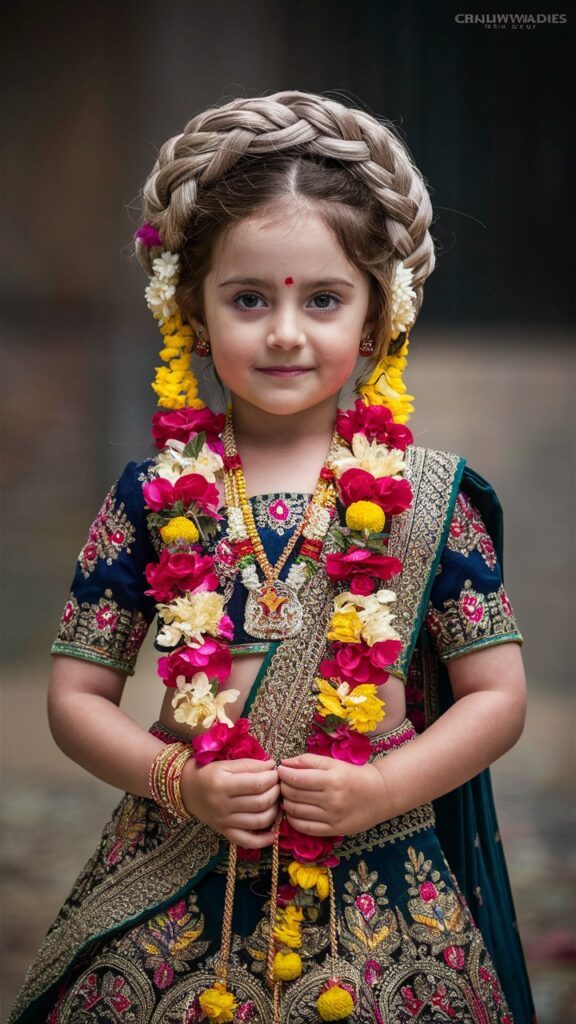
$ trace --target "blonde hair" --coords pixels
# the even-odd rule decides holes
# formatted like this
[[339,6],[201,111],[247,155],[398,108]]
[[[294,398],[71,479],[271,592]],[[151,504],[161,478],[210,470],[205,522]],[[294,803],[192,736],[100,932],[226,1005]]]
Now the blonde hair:
[[[390,336],[390,283],[396,259],[412,270],[417,314],[423,302],[423,285],[435,266],[434,244],[428,229],[434,214],[423,177],[415,165],[408,150],[389,123],[325,97],[301,91],[283,91],[268,96],[236,99],[198,114],[187,123],[183,132],[164,143],[143,190],[143,218],[159,231],[165,249],[181,254],[181,275],[175,298],[184,316],[204,319],[202,288],[216,242],[229,225],[283,201],[302,201],[312,204],[353,264],[369,273],[373,281],[371,318],[376,320],[374,361],[385,355]],[[153,252],[138,244],[138,256],[149,274]]]

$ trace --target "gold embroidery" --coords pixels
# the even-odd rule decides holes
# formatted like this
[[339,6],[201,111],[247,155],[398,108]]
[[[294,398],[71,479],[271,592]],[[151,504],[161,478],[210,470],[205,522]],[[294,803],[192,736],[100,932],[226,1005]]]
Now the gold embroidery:
[[414,496],[412,506],[404,512],[392,518],[389,554],[403,561],[402,573],[390,581],[390,586],[397,594],[394,625],[403,642],[403,651],[397,663],[391,667],[390,672],[405,679],[420,616],[421,605],[440,546],[450,505],[454,481],[462,463],[459,457],[451,453],[413,447],[408,447],[406,477],[412,485]]
[[479,552],[488,568],[493,570],[497,562],[496,552],[491,538],[479,513],[464,493],[459,492],[449,531],[446,547],[450,550],[467,557],[475,551]]
[[129,555],[131,551],[130,547],[135,537],[135,530],[133,525],[126,514],[124,503],[116,505],[115,500],[117,485],[115,484],[108,493],[101,508],[90,527],[87,541],[79,555],[78,560],[82,576],[87,579],[94,570],[99,559],[103,559],[108,567],[115,561],[124,549]]
[[106,589],[103,596],[95,603],[84,602],[80,605],[72,593],[65,606],[57,636],[51,648],[51,654],[64,654],[122,670],[129,674],[133,673],[138,652],[148,630],[148,624],[142,612],[138,609],[132,610],[122,609],[114,599],[111,589]]
[[503,585],[496,591],[484,594],[474,589],[471,580],[467,579],[458,598],[450,598],[443,603],[443,611],[439,611],[430,604],[426,620],[428,630],[434,640],[438,654],[444,660],[496,643],[523,639],[517,628],[513,610]]

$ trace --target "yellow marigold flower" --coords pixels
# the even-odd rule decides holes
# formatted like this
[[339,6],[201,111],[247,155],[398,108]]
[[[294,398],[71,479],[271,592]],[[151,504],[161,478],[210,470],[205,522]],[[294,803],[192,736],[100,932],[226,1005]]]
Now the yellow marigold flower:
[[292,885],[305,889],[311,889],[315,887],[317,894],[320,899],[325,899],[329,893],[329,880],[328,869],[324,866],[312,864],[306,864],[296,861],[292,861],[288,867],[288,871],[290,879]]
[[221,982],[216,982],[213,986],[200,994],[199,999],[200,1007],[208,1019],[216,1024],[226,1024],[233,1021],[238,1004],[233,994],[227,991],[225,986]]
[[346,510],[346,524],[352,530],[362,531],[366,530],[371,533],[378,533],[383,530],[385,522],[385,514],[381,507],[374,502],[366,501],[353,502]]
[[319,677],[316,680],[319,692],[318,702],[319,701],[318,711],[322,716],[335,715],[342,718],[346,718],[346,712],[343,707],[341,698],[345,692],[347,693],[349,688],[345,683],[345,691],[340,687],[335,688],[328,682]]
[[171,347],[167,347],[162,349],[159,353],[161,359],[167,362],[171,359],[176,358],[179,354],[179,350],[175,348]]
[[277,942],[287,946],[292,949],[296,949],[302,945],[301,923],[303,919],[303,912],[301,908],[297,908],[293,904],[289,904],[286,908],[279,913],[277,918],[277,922],[273,930],[273,935]]
[[352,728],[360,733],[371,732],[384,717],[384,703],[377,696],[377,690],[375,684],[363,684],[356,687],[342,700],[346,713],[347,720]]
[[354,1002],[350,993],[338,985],[334,985],[325,991],[321,993],[316,1003],[319,1014],[322,1020],[329,1021],[334,1021],[342,1019],[350,1015],[354,1008]]
[[160,531],[163,540],[165,544],[169,544],[178,539],[183,539],[195,543],[199,538],[199,533],[197,527],[191,520],[182,516],[178,516],[171,519]]
[[294,952],[286,953],[279,952],[274,956],[273,966],[274,978],[277,980],[288,981],[293,980],[301,975],[302,971],[302,961],[300,955]]
[[345,643],[353,643],[360,642],[360,636],[362,628],[362,623],[355,609],[351,609],[345,612],[335,612],[331,621],[331,628],[327,635],[328,640],[341,641]]

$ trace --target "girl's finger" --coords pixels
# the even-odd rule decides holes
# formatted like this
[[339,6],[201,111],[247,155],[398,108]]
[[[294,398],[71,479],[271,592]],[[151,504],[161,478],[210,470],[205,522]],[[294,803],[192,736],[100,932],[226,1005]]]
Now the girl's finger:
[[270,830],[266,832],[256,833],[251,831],[234,828],[228,829],[221,833],[234,844],[249,849],[261,849],[273,845],[275,836],[274,831]]
[[278,785],[278,776],[276,770],[269,770],[255,774],[251,772],[245,772],[227,775],[226,780],[226,791],[230,796],[251,795],[264,794]]
[[257,814],[249,813],[237,813],[233,812],[227,816],[227,821],[233,828],[248,829],[254,831],[269,829],[274,823],[278,814],[274,809],[269,811]]
[[322,791],[327,784],[327,777],[325,772],[317,769],[291,768],[281,765],[278,768],[278,775],[281,783],[287,783],[293,786],[297,789],[304,789]]
[[299,818],[300,820],[327,822],[327,817],[326,811],[320,806],[311,804],[306,804],[284,800],[284,808],[289,819],[292,818]]
[[330,836],[334,836],[334,828],[325,823],[296,817],[294,818],[288,816],[287,820],[292,827],[298,831],[308,835],[320,837]]
[[282,799],[286,799],[298,802],[323,806],[326,799],[325,791],[321,790],[312,790],[304,789],[282,782],[280,787]]

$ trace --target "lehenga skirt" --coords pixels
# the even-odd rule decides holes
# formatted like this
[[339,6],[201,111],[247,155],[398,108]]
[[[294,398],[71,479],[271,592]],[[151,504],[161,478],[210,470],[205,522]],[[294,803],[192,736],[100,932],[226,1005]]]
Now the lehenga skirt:
[[[354,998],[354,1009],[346,1019],[351,1024],[435,1024],[447,1021],[469,1024],[513,1024],[493,963],[439,844],[430,803],[345,840],[339,850],[340,862],[332,871],[336,908],[336,960],[331,949],[329,899],[310,898],[303,924],[302,975],[281,984],[278,1014],[281,1024],[320,1024],[316,1002],[323,984],[335,973]],[[50,931],[9,1021],[55,1024],[190,1024],[206,1020],[198,996],[216,981],[219,962],[228,856],[213,833],[216,855],[206,852],[204,867],[160,902],[148,875],[161,867],[163,854],[173,840],[173,825],[154,801],[126,794],[118,805],[96,851],[78,879]],[[233,1021],[254,1024],[273,1024],[273,996],[265,976],[270,937],[271,852],[267,849],[257,859],[238,860],[227,984],[237,1003]],[[373,757],[387,756],[415,735],[409,721],[375,741]],[[197,852],[193,834],[188,845],[180,841],[178,859]],[[137,905],[129,905],[134,886],[138,891]],[[112,912],[101,905],[116,900]],[[167,741],[174,738],[151,727]],[[67,937],[51,945],[50,937]],[[53,957],[63,957],[57,969]],[[281,870],[280,883],[289,881]]]

